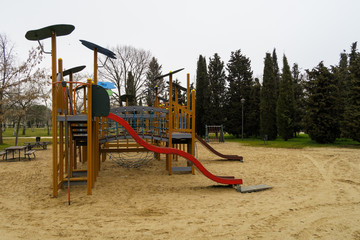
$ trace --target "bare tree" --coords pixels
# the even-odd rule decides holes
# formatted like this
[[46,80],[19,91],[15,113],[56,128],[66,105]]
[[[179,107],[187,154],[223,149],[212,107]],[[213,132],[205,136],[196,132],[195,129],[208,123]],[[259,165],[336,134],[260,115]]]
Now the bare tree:
[[146,73],[148,69],[151,58],[151,54],[150,51],[147,51],[130,46],[117,46],[116,48],[112,49],[116,54],[117,59],[110,59],[105,62],[104,58],[99,60],[105,67],[98,69],[100,70],[100,74],[104,79],[114,83],[117,89],[114,92],[113,96],[120,106],[121,104],[120,96],[125,93],[126,86],[127,82],[128,72],[131,72],[134,78],[134,81],[136,93],[135,97],[137,101],[141,96],[143,94],[141,90],[144,86],[146,78]]
[[[51,109],[51,100],[52,102],[51,96],[51,92],[53,90],[49,87],[44,86],[44,87],[39,89],[39,98],[44,104],[46,108],[47,109]],[[45,111],[45,115],[47,131],[47,134],[49,137],[50,133],[50,125],[52,117],[51,111]]]
[[3,144],[3,136],[2,138],[3,128],[2,128],[5,118],[5,108],[6,104],[5,93],[6,89],[10,86],[11,81],[14,79],[18,72],[18,70],[15,66],[15,55],[13,51],[14,45],[8,39],[6,35],[0,34],[0,71],[1,75],[0,88],[0,144]]
[[18,135],[21,121],[25,122],[24,127],[26,124],[26,112],[31,105],[41,96],[42,90],[46,85],[45,70],[37,66],[41,63],[43,57],[42,53],[39,48],[32,48],[29,52],[28,58],[23,64],[18,67],[16,76],[12,80],[11,82],[4,91],[4,94],[7,100],[7,106],[9,106],[8,114],[13,116],[16,120],[16,136],[15,145],[17,145]]

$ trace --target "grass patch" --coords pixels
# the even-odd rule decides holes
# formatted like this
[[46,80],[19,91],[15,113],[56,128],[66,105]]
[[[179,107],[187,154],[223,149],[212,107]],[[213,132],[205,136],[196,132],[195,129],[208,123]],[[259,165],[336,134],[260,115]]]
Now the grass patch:
[[[47,129],[45,128],[35,128],[33,129],[26,129],[26,134],[22,136],[22,129],[19,130],[18,146],[22,146],[26,142],[35,142],[37,136],[42,137],[49,137],[49,135],[47,135]],[[6,148],[11,146],[15,146],[15,137],[13,134],[15,129],[11,128],[7,128],[3,134],[3,144],[0,145],[0,150],[2,150]],[[45,139],[47,140],[40,139],[43,141],[52,141],[52,139]],[[50,136],[52,136],[52,132],[50,130]],[[34,137],[32,138],[28,138],[29,137]],[[26,137],[28,137],[27,138],[23,138]]]
[[301,149],[307,147],[328,147],[351,148],[355,148],[360,149],[360,143],[349,139],[345,139],[341,138],[337,139],[334,143],[330,144],[320,144],[310,139],[310,137],[306,134],[301,134],[295,138],[290,139],[286,141],[279,137],[276,140],[268,141],[264,143],[263,139],[257,138],[247,138],[243,140],[230,136],[226,136],[226,141],[233,142],[237,142],[243,144],[247,146],[262,147],[280,148],[284,148]]
[[[15,138],[6,138],[8,139],[3,139],[3,144],[0,145],[0,150],[2,150],[6,148],[11,146],[15,146]],[[35,141],[35,137],[34,139],[20,138],[18,140],[18,144],[16,145],[21,146],[23,146],[25,142],[28,142]]]
[[[19,129],[19,137],[25,137],[48,136],[52,136],[52,132],[50,128],[50,135],[47,134],[47,128],[35,128],[31,129],[31,128],[26,129],[25,133],[27,134],[23,135],[22,134],[22,129],[23,128]],[[12,128],[7,128],[3,133],[3,137],[15,137],[14,133],[14,129]]]

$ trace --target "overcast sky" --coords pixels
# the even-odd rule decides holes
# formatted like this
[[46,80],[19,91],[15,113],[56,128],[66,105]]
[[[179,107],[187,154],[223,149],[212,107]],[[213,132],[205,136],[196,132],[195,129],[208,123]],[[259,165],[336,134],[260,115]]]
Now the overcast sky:
[[[151,51],[163,67],[163,73],[182,68],[186,69],[175,76],[184,82],[186,78],[185,72],[189,72],[194,80],[198,56],[202,54],[207,60],[217,52],[226,64],[232,51],[239,49],[251,60],[254,77],[262,77],[265,53],[276,48],[280,67],[283,53],[286,55],[290,64],[297,63],[301,69],[311,69],[323,60],[326,66],[338,64],[340,54],[344,49],[349,51],[351,43],[360,40],[360,0],[217,0],[183,0],[179,1],[163,0],[104,0],[100,1],[90,0],[64,0],[60,1],[44,0],[1,0],[0,33],[5,34],[14,44],[20,60],[25,60],[29,48],[38,46],[36,42],[26,40],[24,36],[27,31],[55,24],[71,24],[75,26],[74,32],[70,35],[58,38],[58,57],[63,58],[65,69],[80,65],[87,65],[87,72],[93,72],[93,53],[80,43],[79,39],[90,41],[107,48],[123,45],[129,45]],[[50,40],[44,40],[45,49],[50,50]],[[45,60],[49,67],[51,63],[50,55]]]

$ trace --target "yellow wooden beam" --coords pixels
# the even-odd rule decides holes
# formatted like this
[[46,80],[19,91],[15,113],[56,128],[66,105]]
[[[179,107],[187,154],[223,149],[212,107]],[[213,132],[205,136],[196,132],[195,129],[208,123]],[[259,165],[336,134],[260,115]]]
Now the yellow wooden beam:
[[58,183],[57,150],[57,121],[56,116],[57,112],[56,93],[56,85],[53,83],[56,82],[57,69],[56,42],[56,33],[52,31],[51,40],[51,45],[52,51],[51,49],[52,61],[52,114],[52,126],[53,154],[53,162],[52,160],[53,166],[53,196],[56,197],[58,196]]
[[91,85],[92,80],[88,78],[87,94],[88,92],[87,103],[87,153],[87,194],[90,195],[92,194],[92,188],[93,168],[93,164],[92,157],[93,153],[92,134],[92,83]]

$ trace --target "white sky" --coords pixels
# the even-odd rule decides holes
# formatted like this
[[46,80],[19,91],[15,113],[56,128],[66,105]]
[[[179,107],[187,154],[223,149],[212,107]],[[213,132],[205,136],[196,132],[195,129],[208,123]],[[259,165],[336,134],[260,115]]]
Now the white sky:
[[[87,65],[86,71],[93,72],[93,53],[80,43],[80,38],[108,48],[118,45],[129,45],[151,51],[163,67],[163,73],[185,67],[184,71],[175,76],[185,83],[186,72],[191,73],[191,81],[195,79],[196,65],[199,54],[206,56],[207,60],[217,52],[226,64],[232,51],[239,49],[251,60],[254,77],[261,77],[263,72],[263,62],[266,52],[272,52],[273,48],[277,49],[279,65],[282,66],[282,54],[286,55],[291,66],[295,61],[303,69],[314,68],[322,59],[327,66],[338,64],[340,53],[345,49],[349,51],[351,43],[360,40],[360,1],[356,0],[216,0],[183,0],[179,1],[165,0],[104,0],[100,1],[90,0],[64,0],[60,1],[46,0],[1,0],[0,33],[5,33],[14,44],[20,60],[25,60],[29,48],[38,46],[36,42],[26,40],[24,36],[27,31],[55,24],[71,24],[75,26],[74,32],[70,35],[57,38],[58,56],[62,58],[66,69],[80,65]],[[50,40],[44,40],[45,50],[50,50]],[[50,55],[45,60],[49,68],[51,63]]]

